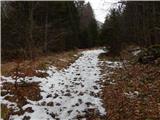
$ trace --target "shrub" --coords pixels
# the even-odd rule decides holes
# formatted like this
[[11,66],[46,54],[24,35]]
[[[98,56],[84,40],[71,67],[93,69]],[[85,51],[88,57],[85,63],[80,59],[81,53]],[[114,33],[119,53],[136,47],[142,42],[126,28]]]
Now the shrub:
[[150,46],[150,47],[145,49],[141,51],[138,57],[138,62],[145,64],[153,62],[155,60],[160,57],[160,45],[152,45],[154,46]]

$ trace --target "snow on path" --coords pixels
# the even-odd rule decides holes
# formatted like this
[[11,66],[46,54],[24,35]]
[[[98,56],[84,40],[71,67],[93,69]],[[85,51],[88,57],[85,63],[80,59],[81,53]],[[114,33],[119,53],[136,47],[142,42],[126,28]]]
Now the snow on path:
[[[40,89],[42,90],[41,94],[43,98],[39,101],[32,101],[28,100],[29,104],[23,106],[23,110],[31,106],[34,111],[33,113],[24,112],[26,113],[21,116],[15,115],[10,117],[10,119],[16,120],[20,120],[26,116],[30,116],[31,120],[49,120],[58,118],[61,120],[67,120],[76,119],[77,116],[81,116],[85,115],[88,109],[96,109],[96,112],[101,115],[106,115],[105,110],[102,106],[102,100],[98,97],[98,93],[101,91],[101,87],[99,83],[97,82],[99,81],[101,77],[100,73],[100,69],[98,66],[98,55],[104,51],[100,49],[98,50],[91,50],[82,52],[82,56],[78,59],[68,68],[64,70],[58,71],[54,67],[50,67],[50,68],[47,72],[49,73],[50,77],[46,78],[48,79],[34,77],[33,76],[32,81],[41,82],[40,85]],[[48,104],[53,102],[53,106]]]

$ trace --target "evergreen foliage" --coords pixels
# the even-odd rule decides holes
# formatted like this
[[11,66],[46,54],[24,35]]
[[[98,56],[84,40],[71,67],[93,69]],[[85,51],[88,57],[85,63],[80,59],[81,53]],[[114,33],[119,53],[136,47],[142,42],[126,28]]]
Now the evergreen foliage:
[[37,56],[45,53],[56,52],[78,48],[86,48],[96,46],[98,40],[97,23],[95,19],[93,11],[89,3],[86,4],[82,1],[78,2],[78,1],[49,1],[18,1],[6,2],[4,1],[2,5],[2,26],[1,24],[2,30],[2,59],[7,59],[20,57],[21,58],[26,58],[33,59]]
[[159,39],[160,33],[160,2],[156,1],[145,2],[139,1],[121,1],[119,6],[120,7],[111,9],[110,14],[111,15],[107,16],[105,22],[101,31],[101,35],[100,35],[103,42],[106,46],[110,46],[111,50],[112,53],[117,54],[118,54],[121,49],[125,45],[132,44],[136,44],[143,47],[147,47],[151,45],[158,44],[160,43],[160,37]]

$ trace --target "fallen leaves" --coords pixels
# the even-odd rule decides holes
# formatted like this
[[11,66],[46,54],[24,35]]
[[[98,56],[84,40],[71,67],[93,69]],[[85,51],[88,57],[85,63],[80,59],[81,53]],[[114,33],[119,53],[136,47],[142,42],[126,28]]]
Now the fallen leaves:
[[[150,64],[144,65],[138,63],[134,64],[129,63],[131,62],[125,63],[125,67],[113,69],[106,65],[106,62],[103,62],[101,65],[104,83],[105,86],[103,90],[103,97],[107,112],[107,120],[156,120],[160,119],[160,111],[159,107],[160,101],[160,67],[154,64]],[[113,79],[115,84],[110,84]],[[112,71],[112,75],[108,73]],[[103,61],[107,60],[103,58]]]
[[30,108],[28,108],[24,110],[21,108],[28,103],[27,100],[27,99],[31,100],[36,101],[40,100],[42,97],[40,95],[40,90],[38,85],[39,84],[35,82],[29,83],[24,83],[26,84],[25,86],[21,84],[18,84],[16,87],[18,88],[15,88],[15,85],[12,83],[10,83],[4,82],[1,89],[2,90],[2,94],[0,95],[4,96],[4,99],[14,103],[17,103],[17,107],[20,109],[18,111],[14,111],[11,106],[11,108],[5,107],[7,106],[2,104],[1,106],[3,106],[1,110],[4,115],[2,117],[7,120],[8,119],[10,115],[14,115],[17,114],[19,115],[24,114],[25,111],[29,112],[33,112],[34,111]]

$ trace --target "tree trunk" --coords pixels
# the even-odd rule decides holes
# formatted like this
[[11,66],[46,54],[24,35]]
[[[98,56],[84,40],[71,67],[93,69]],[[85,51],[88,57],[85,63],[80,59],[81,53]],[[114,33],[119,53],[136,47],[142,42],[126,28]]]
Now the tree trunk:
[[154,36],[154,44],[158,42],[157,34],[156,29],[157,25],[156,27],[156,21],[157,23],[156,18],[156,7],[155,9],[156,5],[156,1],[155,3],[154,1],[152,6],[153,6],[152,10],[153,8],[153,22]]
[[[45,23],[45,33],[44,40],[45,38],[44,45],[44,51],[46,54],[47,51],[48,39],[47,35],[48,37],[48,10],[46,9]],[[48,9],[48,6],[47,7]]]
[[30,32],[29,30],[30,39],[29,50],[30,58],[33,59],[33,5],[31,2],[30,15],[29,14],[30,18],[29,16],[30,24]]

